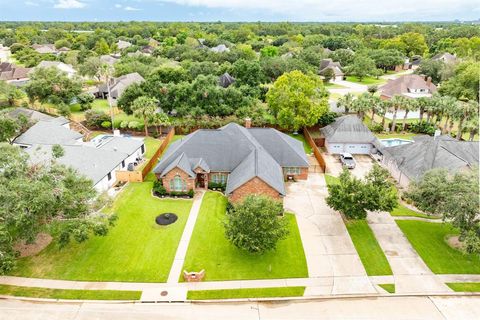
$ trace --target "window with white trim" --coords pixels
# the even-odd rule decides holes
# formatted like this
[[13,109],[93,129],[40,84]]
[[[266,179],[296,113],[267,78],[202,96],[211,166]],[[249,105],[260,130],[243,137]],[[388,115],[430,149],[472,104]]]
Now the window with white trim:
[[299,175],[301,172],[301,168],[299,167],[285,167],[284,170],[285,174],[290,175]]
[[177,175],[172,179],[170,181],[170,187],[171,191],[186,191],[186,182],[178,175]]
[[226,174],[218,173],[213,173],[215,174],[211,174],[211,182],[216,183],[226,184],[227,182],[227,176]]

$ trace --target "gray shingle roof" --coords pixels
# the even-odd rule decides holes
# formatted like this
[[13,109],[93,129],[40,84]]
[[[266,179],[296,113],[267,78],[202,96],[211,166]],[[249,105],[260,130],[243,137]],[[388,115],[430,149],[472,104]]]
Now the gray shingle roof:
[[144,144],[143,140],[131,138],[119,137],[110,136],[103,139],[101,143],[95,146],[98,148],[111,151],[117,151],[122,152],[128,155],[130,155],[134,153]]
[[[111,84],[110,89],[111,97],[116,99],[120,97],[126,89],[131,85],[137,83],[137,84],[141,83],[145,80],[141,75],[136,72],[130,73],[117,78],[113,79],[113,83]],[[102,92],[108,92],[106,84],[100,85],[98,90]]]
[[471,142],[459,141],[447,136],[443,136],[434,138],[429,136],[414,137],[414,143],[385,148],[382,151],[386,157],[394,160],[398,167],[405,175],[411,179],[416,179],[420,177],[427,171],[436,168],[443,168],[453,172],[466,167],[471,167],[479,164],[479,142]]
[[162,176],[163,176],[175,168],[179,168],[180,169],[186,173],[191,177],[195,177],[196,176],[191,167],[192,166],[188,158],[185,154],[186,153],[181,153],[178,157],[173,160],[163,171],[161,175]]
[[225,73],[219,77],[219,85],[225,88],[229,87],[229,86],[235,82],[235,78],[230,75],[230,74],[226,72],[227,73]]
[[60,125],[55,119],[48,121],[39,121],[24,133],[15,139],[14,142],[18,144],[34,145],[37,144],[51,145],[58,144],[62,145],[69,144],[74,144],[83,137],[80,133],[70,130]]
[[20,107],[18,107],[8,112],[8,116],[13,118],[17,118],[21,115],[25,116],[29,121],[34,122],[42,120],[44,121],[48,121],[53,119],[55,118],[51,116],[38,111]]
[[252,178],[257,176],[281,194],[285,193],[282,170],[282,166],[303,167],[308,167],[308,161],[304,152],[302,143],[274,129],[261,129],[257,128],[247,129],[237,124],[231,123],[217,130],[198,130],[184,138],[173,143],[155,167],[154,172],[163,175],[176,166],[171,163],[179,163],[179,156],[183,154],[190,160],[190,170],[194,169],[201,159],[202,168],[207,171],[203,166],[208,166],[208,171],[219,172],[230,172],[227,182],[227,193],[231,192]]
[[[73,168],[79,173],[91,179],[95,185],[105,177],[110,172],[119,165],[128,156],[121,152],[117,152],[99,149],[83,145],[63,145],[64,155],[56,160],[60,163]],[[52,160],[52,145],[35,145],[30,148],[24,149],[30,156],[31,161],[35,163],[48,162]]]
[[364,123],[355,115],[347,115],[337,118],[335,122],[325,127],[320,129],[321,132],[329,144],[330,143],[375,143],[376,138]]

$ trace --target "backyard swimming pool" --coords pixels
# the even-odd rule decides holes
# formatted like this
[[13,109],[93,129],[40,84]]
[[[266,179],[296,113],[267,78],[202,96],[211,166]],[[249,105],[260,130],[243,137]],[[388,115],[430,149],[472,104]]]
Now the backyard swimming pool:
[[404,139],[396,138],[390,138],[388,139],[380,139],[381,142],[384,146],[389,147],[397,146],[407,144],[412,142],[413,141]]

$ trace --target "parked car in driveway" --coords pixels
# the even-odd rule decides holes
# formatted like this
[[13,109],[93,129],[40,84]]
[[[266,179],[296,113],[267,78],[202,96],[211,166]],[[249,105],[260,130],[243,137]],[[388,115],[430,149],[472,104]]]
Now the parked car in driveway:
[[343,166],[344,166],[349,169],[353,169],[356,167],[356,163],[354,158],[353,157],[350,153],[341,153],[340,156],[340,160]]

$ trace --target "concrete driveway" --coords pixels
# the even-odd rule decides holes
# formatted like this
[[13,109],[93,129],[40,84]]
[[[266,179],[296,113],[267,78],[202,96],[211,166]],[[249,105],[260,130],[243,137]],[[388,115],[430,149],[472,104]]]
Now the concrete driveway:
[[328,207],[324,201],[328,193],[323,173],[310,173],[308,180],[295,182],[287,184],[287,195],[284,200],[284,206],[286,210],[295,213],[306,257],[310,279],[327,277],[334,283],[325,286],[326,293],[336,294],[357,293],[377,293],[367,276],[366,272],[339,213]]
[[[356,162],[356,168],[350,170],[353,175],[359,178],[363,178],[373,167],[374,161],[369,155],[353,155]],[[326,162],[327,169],[326,173],[334,176],[338,176],[342,172],[343,168],[341,163],[339,159],[339,155],[335,154],[331,154],[323,153],[324,158]]]
[[437,277],[433,273],[424,262],[413,248],[390,214],[386,212],[368,213],[367,221],[385,254],[393,272],[396,289],[396,293],[440,293],[451,292],[451,289],[447,286]]

